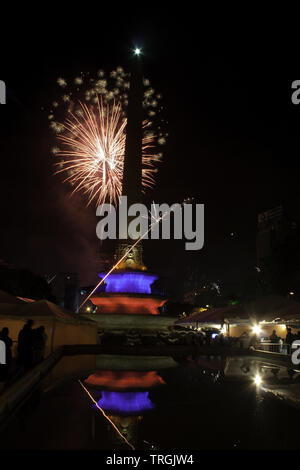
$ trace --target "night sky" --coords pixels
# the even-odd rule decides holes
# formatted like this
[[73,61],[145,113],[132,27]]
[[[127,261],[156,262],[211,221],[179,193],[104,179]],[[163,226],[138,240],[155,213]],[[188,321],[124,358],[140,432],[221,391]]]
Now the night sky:
[[161,15],[112,18],[106,23],[103,19],[88,32],[82,23],[56,23],[44,29],[42,24],[30,36],[28,24],[18,31],[18,40],[8,44],[2,55],[0,78],[6,82],[8,105],[0,107],[1,199],[1,232],[0,259],[17,268],[28,268],[37,273],[50,275],[59,272],[78,272],[82,286],[94,283],[101,264],[97,258],[99,243],[95,233],[96,220],[94,208],[87,208],[81,195],[69,197],[69,189],[54,173],[50,151],[50,133],[46,109],[55,95],[57,76],[75,77],[80,71],[111,70],[120,64],[126,67],[132,48],[137,45],[143,48],[145,73],[156,91],[162,93],[168,125],[169,136],[157,177],[157,184],[146,197],[151,202],[181,202],[186,197],[194,197],[196,202],[205,203],[205,248],[198,252],[185,252],[182,242],[154,241],[145,243],[145,260],[148,268],[168,279],[175,292],[182,282],[187,264],[198,266],[206,278],[219,280],[222,286],[245,284],[255,273],[255,261],[257,214],[281,204],[298,221],[300,144],[298,137],[300,130],[300,108],[291,104],[291,82],[300,77],[292,73],[293,52],[278,48],[266,32],[265,39],[245,41],[239,33],[233,42],[228,42],[223,32],[211,31],[209,35],[199,34],[201,22],[182,19],[178,16]]

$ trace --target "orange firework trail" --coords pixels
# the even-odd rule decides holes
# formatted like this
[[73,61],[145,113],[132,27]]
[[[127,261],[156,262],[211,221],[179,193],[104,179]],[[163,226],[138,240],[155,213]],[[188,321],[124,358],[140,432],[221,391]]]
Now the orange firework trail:
[[132,450],[135,450],[135,448],[126,438],[119,430],[118,428],[113,422],[106,414],[102,408],[100,407],[96,401],[79,379],[78,381],[79,383],[84,390],[87,394],[91,400],[99,410],[112,426],[115,430],[117,433]]
[[[70,111],[70,117],[61,125],[65,132],[56,136],[64,148],[55,153],[62,160],[55,164],[61,168],[55,173],[68,173],[64,181],[71,183],[74,188],[72,192],[81,191],[88,196],[88,205],[95,201],[97,206],[106,201],[115,205],[122,191],[122,182],[126,135],[125,131],[127,120],[122,115],[121,105],[116,103],[103,105],[102,99],[98,99],[95,111],[82,102],[76,116]],[[159,160],[159,156],[149,153],[155,136],[150,133],[142,139],[142,183],[144,187],[151,187],[154,183],[153,173],[155,173],[154,162]],[[144,120],[143,129],[149,124]]]

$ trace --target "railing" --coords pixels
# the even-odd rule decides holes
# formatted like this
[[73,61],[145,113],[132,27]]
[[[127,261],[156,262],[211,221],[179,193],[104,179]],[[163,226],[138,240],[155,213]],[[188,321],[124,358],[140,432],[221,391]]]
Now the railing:
[[259,342],[255,348],[255,349],[260,351],[276,353],[284,355],[290,355],[291,353],[291,345],[287,343],[277,343],[279,342],[274,343],[265,341],[261,341],[263,342]]

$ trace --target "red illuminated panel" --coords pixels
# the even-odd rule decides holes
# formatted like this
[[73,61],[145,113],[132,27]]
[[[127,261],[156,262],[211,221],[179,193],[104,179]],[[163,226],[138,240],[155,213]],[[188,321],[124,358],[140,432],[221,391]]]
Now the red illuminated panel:
[[138,371],[98,371],[86,378],[85,383],[91,386],[116,390],[123,390],[136,388],[143,389],[147,389],[161,385],[165,384],[164,380],[158,375],[156,371],[150,371],[146,372]]
[[162,306],[166,300],[158,297],[148,296],[132,296],[124,294],[117,295],[111,294],[98,294],[91,296],[91,300],[94,305],[98,306],[98,313],[109,314],[147,314],[158,315],[159,313],[158,307]]

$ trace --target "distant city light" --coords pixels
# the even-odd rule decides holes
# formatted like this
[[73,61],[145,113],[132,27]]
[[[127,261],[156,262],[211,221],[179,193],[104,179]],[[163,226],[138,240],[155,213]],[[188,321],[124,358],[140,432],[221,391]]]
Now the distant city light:
[[294,292],[290,292],[289,295],[293,296],[294,294]]
[[192,197],[188,197],[184,199],[183,202],[185,204],[191,204],[193,202],[194,198]]
[[91,308],[92,307],[88,307],[87,306],[86,311],[90,312]]

